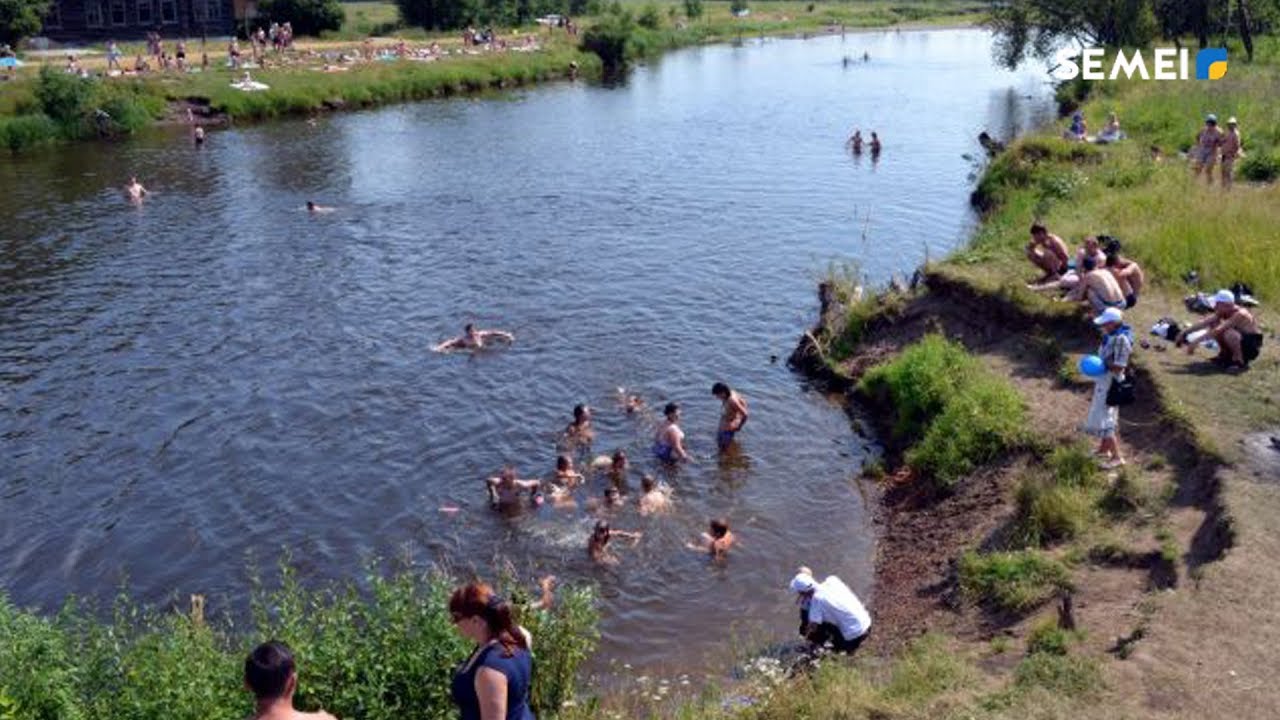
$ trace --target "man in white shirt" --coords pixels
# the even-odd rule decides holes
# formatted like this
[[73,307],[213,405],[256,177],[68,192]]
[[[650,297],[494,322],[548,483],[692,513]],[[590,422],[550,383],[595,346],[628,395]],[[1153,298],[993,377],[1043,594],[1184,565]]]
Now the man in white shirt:
[[830,641],[837,651],[851,654],[858,649],[867,636],[871,627],[871,619],[864,605],[847,585],[837,577],[829,576],[821,583],[817,583],[808,568],[802,568],[790,583],[790,589],[798,595],[801,606],[802,625],[801,632],[815,647],[821,647]]

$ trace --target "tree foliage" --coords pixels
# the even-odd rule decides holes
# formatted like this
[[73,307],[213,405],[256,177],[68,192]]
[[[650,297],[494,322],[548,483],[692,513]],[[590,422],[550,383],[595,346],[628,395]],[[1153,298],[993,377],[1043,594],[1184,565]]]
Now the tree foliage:
[[335,31],[340,29],[344,18],[344,12],[338,0],[261,0],[258,6],[259,22],[267,24],[274,22],[281,23],[290,22],[295,34],[317,36],[323,31]]
[[429,30],[451,30],[471,26],[514,27],[532,22],[535,18],[551,14],[579,15],[588,12],[590,5],[589,0],[395,0],[403,21],[408,25],[422,27]]
[[992,0],[990,24],[995,32],[997,61],[1008,67],[1015,67],[1028,58],[1050,58],[1055,49],[1065,42],[1081,45],[1112,47],[1148,45],[1157,33],[1157,24],[1151,0]]
[[43,19],[49,8],[50,0],[0,0],[0,43],[15,45],[21,40],[39,33],[42,27]]

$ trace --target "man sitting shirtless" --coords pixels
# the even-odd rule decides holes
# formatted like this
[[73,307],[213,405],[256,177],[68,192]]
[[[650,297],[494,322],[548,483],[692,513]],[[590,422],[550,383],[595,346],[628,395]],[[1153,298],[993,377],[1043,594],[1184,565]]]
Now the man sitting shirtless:
[[[1234,294],[1229,290],[1217,291],[1213,298],[1213,313],[1203,320],[1186,328],[1177,338],[1177,344],[1186,343],[1188,355],[1192,353],[1197,345],[1211,338],[1217,341],[1221,349],[1214,362],[1225,368],[1235,368],[1248,369],[1250,363],[1259,356],[1263,340],[1263,336],[1255,319],[1249,311],[1237,305]],[[1194,341],[1187,341],[1187,336],[1201,329],[1209,330]]]
[[484,348],[487,340],[494,339],[499,339],[509,343],[514,342],[514,336],[509,332],[498,330],[478,330],[471,324],[467,324],[464,329],[464,335],[446,340],[434,346],[433,351],[442,352],[450,350],[470,350]]

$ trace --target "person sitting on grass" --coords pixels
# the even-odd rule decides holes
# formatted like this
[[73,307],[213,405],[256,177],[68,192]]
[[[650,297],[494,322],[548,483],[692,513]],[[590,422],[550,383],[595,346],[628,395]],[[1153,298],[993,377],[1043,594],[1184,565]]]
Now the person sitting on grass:
[[1077,111],[1072,116],[1072,120],[1070,126],[1064,131],[1063,135],[1064,139],[1078,141],[1085,141],[1087,137],[1087,124],[1082,113]]
[[821,583],[816,582],[809,568],[802,567],[789,584],[790,590],[797,594],[801,610],[801,633],[817,650],[830,641],[837,652],[854,653],[867,637],[871,628],[871,619],[864,605],[848,586],[836,576],[829,576]]
[[335,716],[323,711],[315,712],[300,712],[293,707],[293,698],[297,689],[297,674],[293,653],[283,642],[271,641],[256,647],[244,662],[244,682],[246,689],[254,694],[256,703],[252,720],[336,720]]
[[1065,301],[1087,303],[1092,309],[1093,313],[1099,313],[1108,308],[1124,308],[1126,301],[1125,295],[1114,275],[1099,265],[1095,257],[1091,255],[1083,259],[1082,268],[1083,273],[1079,282],[1065,297]]
[[1131,259],[1122,255],[1120,241],[1111,237],[1103,246],[1106,258],[1105,265],[1107,271],[1112,274],[1120,286],[1125,298],[1125,309],[1130,309],[1136,305],[1140,294],[1145,283],[1145,277],[1140,265]]
[[1103,144],[1116,142],[1124,138],[1124,134],[1121,129],[1117,114],[1113,112],[1109,114],[1108,121],[1101,132],[1097,135],[1096,142]]
[[1030,228],[1031,239],[1025,248],[1026,257],[1043,272],[1035,284],[1051,282],[1058,280],[1069,271],[1069,247],[1060,237],[1049,232],[1042,223],[1033,223]]
[[[1248,310],[1236,304],[1236,299],[1231,290],[1222,289],[1213,296],[1213,312],[1205,319],[1188,327],[1177,336],[1176,344],[1181,345],[1185,343],[1188,354],[1193,353],[1196,346],[1211,338],[1217,342],[1221,349],[1213,362],[1226,369],[1238,368],[1246,371],[1250,363],[1260,355],[1263,338],[1256,320]],[[1208,330],[1193,341],[1188,340],[1189,335],[1203,329]]]

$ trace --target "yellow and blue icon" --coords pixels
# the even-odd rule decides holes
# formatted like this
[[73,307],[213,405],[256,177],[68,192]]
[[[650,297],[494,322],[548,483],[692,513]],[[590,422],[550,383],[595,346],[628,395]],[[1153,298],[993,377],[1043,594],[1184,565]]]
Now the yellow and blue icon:
[[1226,75],[1228,64],[1227,48],[1207,48],[1198,51],[1196,58],[1196,78],[1203,80],[1217,80]]

